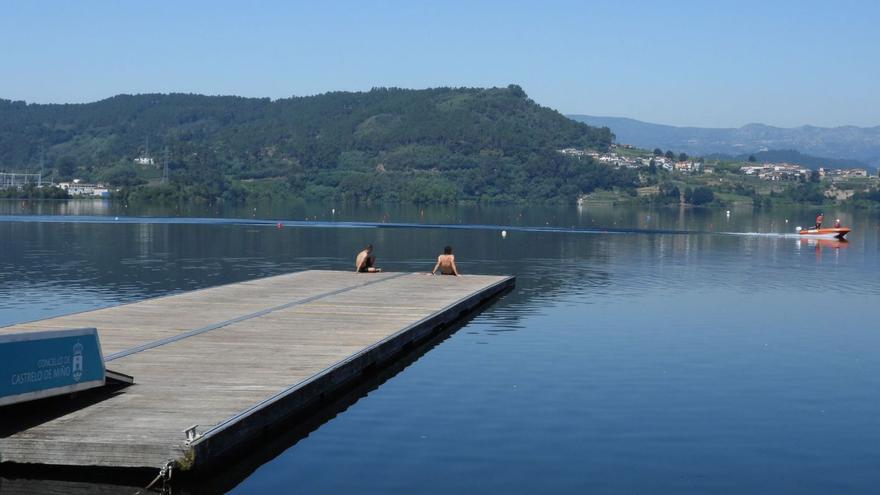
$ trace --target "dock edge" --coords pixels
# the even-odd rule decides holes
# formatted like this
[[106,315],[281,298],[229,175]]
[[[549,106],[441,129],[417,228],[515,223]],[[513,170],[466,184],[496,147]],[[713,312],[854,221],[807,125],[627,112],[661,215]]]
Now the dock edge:
[[475,308],[515,286],[516,276],[508,276],[482,290],[463,298],[356,353],[293,385],[205,431],[187,445],[182,446],[182,456],[175,460],[177,469],[184,471],[201,471],[215,468],[234,455],[237,450],[267,433],[277,424],[297,415],[313,405],[325,395],[332,394],[353,383],[365,370],[386,364],[413,344],[431,336]]

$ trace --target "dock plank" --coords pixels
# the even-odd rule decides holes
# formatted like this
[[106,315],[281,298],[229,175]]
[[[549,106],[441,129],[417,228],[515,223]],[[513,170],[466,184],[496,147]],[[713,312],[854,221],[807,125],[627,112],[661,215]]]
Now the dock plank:
[[[422,337],[513,284],[513,278],[489,276],[439,277],[398,273],[364,274],[328,271],[307,271],[195,291],[2,328],[0,333],[84,327],[97,327],[110,368],[135,377],[136,384],[106,399],[0,438],[0,459],[4,462],[116,467],[158,467],[172,460],[185,469],[211,464],[279,418],[292,413],[359,374],[363,368],[387,358],[407,342]],[[182,430],[196,423],[202,436],[191,444],[186,442]]]

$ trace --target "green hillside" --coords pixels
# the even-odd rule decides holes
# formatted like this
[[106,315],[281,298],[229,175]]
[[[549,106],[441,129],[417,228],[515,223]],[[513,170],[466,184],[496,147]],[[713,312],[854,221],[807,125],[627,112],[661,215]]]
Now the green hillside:
[[[46,175],[58,180],[76,177],[126,187],[123,193],[146,199],[241,199],[246,196],[296,196],[313,199],[437,202],[464,200],[497,201],[571,201],[579,194],[603,187],[634,187],[636,178],[633,172],[616,171],[587,160],[571,160],[554,151],[569,146],[607,149],[614,137],[609,130],[572,121],[553,110],[537,105],[516,85],[501,89],[443,88],[420,90],[383,88],[361,93],[339,92],[277,100],[181,94],[122,95],[89,104],[42,105],[0,100],[0,170],[35,170],[44,151]],[[169,150],[170,181],[159,184],[165,147]],[[135,164],[135,158],[149,154],[156,164]]]

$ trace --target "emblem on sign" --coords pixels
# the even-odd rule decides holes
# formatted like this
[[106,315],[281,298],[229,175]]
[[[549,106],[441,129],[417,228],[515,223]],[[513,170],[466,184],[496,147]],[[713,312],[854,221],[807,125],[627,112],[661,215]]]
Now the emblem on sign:
[[77,382],[81,379],[83,372],[83,346],[80,342],[76,342],[76,343],[73,347],[72,372],[73,379]]

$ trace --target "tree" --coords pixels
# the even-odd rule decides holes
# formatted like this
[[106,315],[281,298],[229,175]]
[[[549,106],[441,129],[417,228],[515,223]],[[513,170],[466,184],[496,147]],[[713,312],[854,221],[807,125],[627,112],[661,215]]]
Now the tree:
[[655,175],[657,172],[657,168],[656,163],[654,159],[651,159],[649,163],[648,171],[651,175]]
[[683,152],[678,155],[678,160],[681,162],[687,161],[688,159],[688,155],[685,153]]
[[810,182],[815,183],[821,182],[820,181],[820,177],[821,179],[820,173],[816,170],[812,170],[810,173]]
[[749,155],[748,160],[749,162],[754,163],[756,162],[756,157],[753,155]]
[[695,188],[687,188],[685,192],[685,201],[690,204],[695,205],[701,205],[709,203],[714,200],[714,194],[712,190],[704,186],[699,186]]
[[101,179],[109,184],[114,185],[128,187],[132,187],[146,183],[146,181],[138,177],[137,173],[129,166],[123,165],[118,165],[109,169],[101,174]]
[[511,84],[507,87],[513,96],[520,98],[524,98],[527,96],[525,92],[522,88],[521,86],[515,84]]
[[800,203],[821,204],[825,199],[822,187],[812,183],[805,183],[785,190],[784,195],[791,199],[792,201]]
[[62,156],[59,161],[57,168],[59,176],[63,179],[72,179],[76,172],[77,165],[75,159],[70,156]]
[[668,152],[667,150],[664,156],[668,159],[671,160],[673,160],[675,159],[675,154],[670,150]]
[[678,187],[672,183],[666,182],[661,184],[659,188],[661,196],[678,201],[680,197],[680,191]]
[[656,157],[663,156],[663,151],[659,148],[655,148],[653,151],[653,155]]

